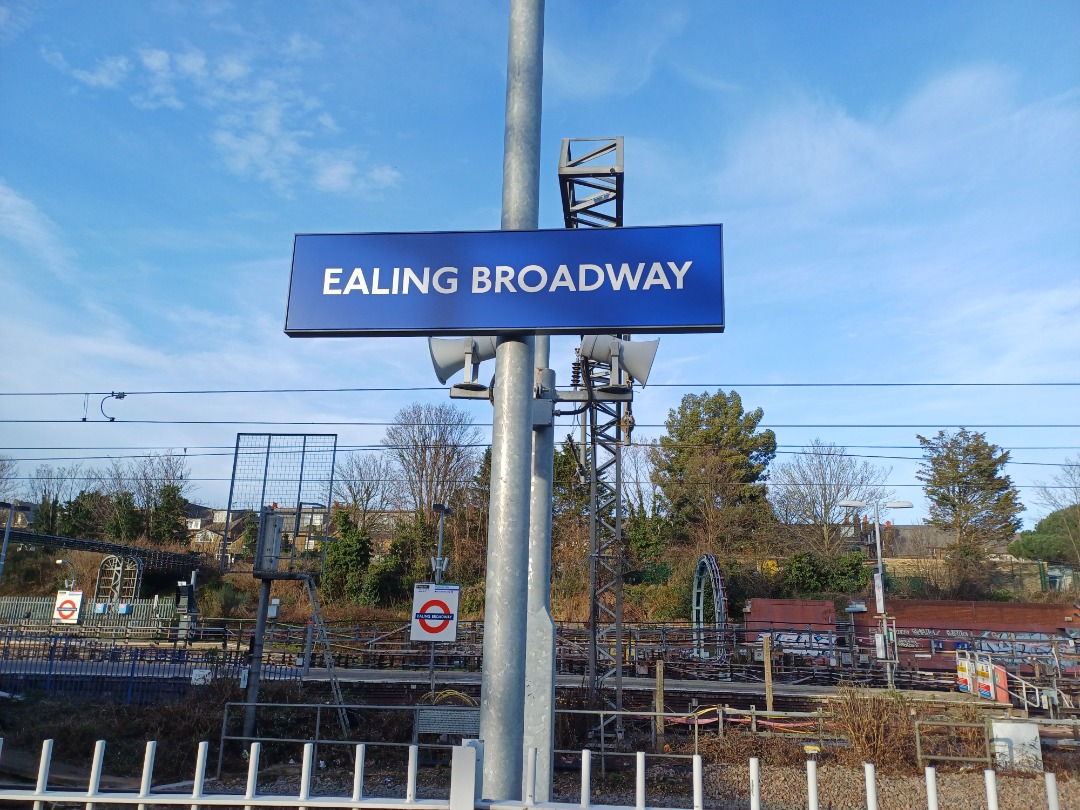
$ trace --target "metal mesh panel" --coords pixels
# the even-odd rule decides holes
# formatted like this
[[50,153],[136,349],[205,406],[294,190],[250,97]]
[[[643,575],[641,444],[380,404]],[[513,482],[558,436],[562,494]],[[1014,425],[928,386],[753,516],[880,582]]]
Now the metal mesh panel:
[[260,512],[269,507],[284,520],[278,570],[283,573],[300,573],[321,574],[329,533],[330,513],[337,440],[336,434],[241,434],[237,435],[229,502],[219,554],[221,571],[250,572],[254,569],[255,543]]

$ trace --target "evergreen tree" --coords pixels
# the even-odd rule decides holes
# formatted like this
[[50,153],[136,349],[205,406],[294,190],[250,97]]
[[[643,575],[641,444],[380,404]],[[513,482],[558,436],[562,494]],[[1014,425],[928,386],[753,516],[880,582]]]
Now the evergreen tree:
[[1034,531],[1025,531],[1009,547],[1010,553],[1023,558],[1076,566],[1080,566],[1080,534],[1076,521],[1076,506],[1055,511],[1048,515],[1037,523]]
[[916,475],[924,484],[924,492],[930,504],[928,524],[951,533],[953,541],[949,549],[952,595],[961,598],[972,598],[984,595],[990,585],[991,572],[987,557],[989,550],[1005,547],[1023,524],[1018,515],[1025,509],[1019,500],[1019,493],[1003,470],[1009,459],[1009,453],[986,441],[985,434],[961,428],[955,434],[941,430],[934,438],[917,437],[924,450],[924,458]]
[[364,580],[371,557],[372,543],[369,534],[360,528],[345,509],[336,509],[333,516],[333,524],[337,535],[330,543],[327,551],[325,570],[321,582],[321,589],[328,602],[342,601],[361,602],[363,595]]
[[961,428],[954,435],[940,430],[935,438],[917,437],[924,450],[924,459],[916,475],[924,484],[924,492],[930,503],[928,524],[950,532],[955,544],[970,544],[983,548],[1005,545],[1023,525],[1019,515],[1025,508],[1019,501],[1019,492],[1002,470],[1009,460],[1009,452],[987,442],[984,434]]
[[685,395],[677,410],[670,411],[666,422],[667,434],[661,437],[653,452],[654,482],[659,489],[662,508],[683,540],[696,540],[728,548],[762,546],[764,533],[771,532],[773,521],[772,511],[766,499],[767,467],[775,456],[776,440],[773,431],[758,429],[764,413],[761,408],[745,412],[739,393],[719,391],[715,394]]
[[124,544],[132,544],[142,535],[144,528],[144,522],[143,517],[135,506],[134,497],[130,492],[120,491],[111,497],[109,513],[104,526],[104,533],[111,540]]
[[57,533],[62,536],[84,539],[103,539],[102,518],[109,510],[109,500],[98,492],[84,490],[61,507],[57,522]]
[[186,521],[184,511],[188,504],[187,499],[182,496],[180,487],[176,485],[164,485],[157,492],[150,513],[147,530],[148,539],[151,543],[159,545],[178,543],[185,544],[187,537]]

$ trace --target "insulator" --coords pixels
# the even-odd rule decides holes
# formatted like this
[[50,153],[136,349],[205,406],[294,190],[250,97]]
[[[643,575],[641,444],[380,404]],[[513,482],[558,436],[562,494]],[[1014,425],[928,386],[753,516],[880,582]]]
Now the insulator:
[[571,372],[571,387],[575,389],[580,388],[582,366],[580,360],[576,360],[572,363]]

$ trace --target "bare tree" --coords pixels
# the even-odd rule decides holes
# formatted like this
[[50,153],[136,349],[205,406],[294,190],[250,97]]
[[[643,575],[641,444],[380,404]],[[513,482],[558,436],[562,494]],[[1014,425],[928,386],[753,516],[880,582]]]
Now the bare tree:
[[892,497],[892,492],[885,487],[892,468],[883,468],[852,458],[843,447],[815,439],[790,461],[773,467],[770,480],[771,500],[779,520],[788,526],[793,539],[805,550],[831,555],[841,552],[847,539],[841,527],[850,511],[838,505],[843,500],[855,500],[870,504]]
[[455,494],[467,486],[477,472],[480,459],[481,432],[472,424],[472,416],[455,405],[415,403],[399,410],[381,442],[387,449],[397,474],[402,483],[405,508],[418,513],[427,512],[433,503],[449,503]]
[[132,460],[126,468],[114,462],[113,468],[121,470],[119,477],[127,482],[123,488],[132,493],[139,509],[149,512],[157,505],[159,494],[165,487],[174,487],[177,495],[185,496],[190,488],[190,473],[186,457],[169,450],[162,454],[155,454]]
[[10,501],[16,490],[16,482],[18,474],[18,468],[17,464],[13,458],[6,456],[0,456],[0,498]]
[[394,479],[395,469],[392,460],[383,451],[361,453],[351,453],[339,458],[334,475],[334,499],[343,504],[360,530],[371,532],[379,513],[393,509],[398,504],[397,483]]
[[1048,483],[1039,482],[1036,491],[1036,501],[1051,513],[1060,512],[1062,519],[1059,525],[1071,546],[1076,559],[1080,560],[1080,453],[1073,459],[1066,459],[1059,473]]
[[658,488],[653,482],[654,476],[655,441],[629,445],[622,448],[622,475],[626,493],[634,507],[642,509],[648,514],[652,514],[656,505]]
[[46,464],[38,465],[26,486],[27,498],[39,508],[34,521],[35,530],[41,533],[53,535],[57,534],[57,523],[59,508],[77,495],[82,481],[83,471],[81,465],[77,463],[72,465],[56,467]]

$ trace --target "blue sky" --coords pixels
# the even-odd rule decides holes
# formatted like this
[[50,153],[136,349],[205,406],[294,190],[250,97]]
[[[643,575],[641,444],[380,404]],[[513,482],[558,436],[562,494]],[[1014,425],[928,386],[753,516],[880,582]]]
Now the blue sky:
[[[916,435],[966,424],[1014,453],[1010,472],[1029,506],[1028,523],[1042,514],[1028,485],[1050,480],[1079,449],[1080,387],[1017,383],[1080,383],[1080,6],[1074,2],[746,3],[578,3],[548,0],[546,21],[541,227],[562,227],[556,171],[561,137],[625,136],[627,225],[725,224],[726,334],[663,337],[650,384],[635,400],[639,440],[653,435],[683,393],[734,388],[774,426],[784,456],[819,437],[891,467],[894,494],[917,504],[904,520],[926,515],[915,471]],[[294,232],[482,230],[499,228],[508,13],[506,2],[305,3],[151,2],[1,2],[0,7],[0,296],[1,393],[437,386],[422,338],[289,340],[282,331]],[[232,446],[237,430],[336,431],[342,445],[376,444],[396,409],[415,400],[445,401],[444,391],[398,393],[136,395],[104,405],[117,422],[102,422],[98,396],[0,397],[1,450],[27,462],[136,452],[110,448],[188,448],[199,501],[223,504],[230,461],[198,448]],[[330,427],[169,424],[187,420],[345,421],[377,424]],[[792,383],[1005,383],[994,387],[790,387]],[[567,382],[574,340],[556,339],[552,365]],[[467,405],[481,424],[491,421],[487,405]]]

